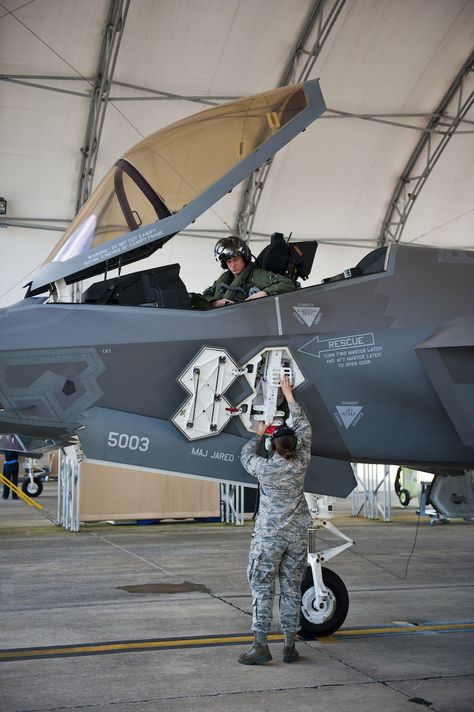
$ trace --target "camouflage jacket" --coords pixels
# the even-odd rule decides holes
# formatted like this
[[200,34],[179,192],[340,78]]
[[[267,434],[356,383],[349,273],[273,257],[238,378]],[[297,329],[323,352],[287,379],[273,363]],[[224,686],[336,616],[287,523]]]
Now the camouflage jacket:
[[225,298],[237,302],[243,302],[251,293],[263,290],[269,295],[274,295],[296,289],[295,285],[288,277],[265,270],[257,268],[251,263],[237,276],[233,280],[231,271],[226,270],[211,286],[204,290],[201,296],[209,303],[215,300]]
[[296,452],[295,458],[287,461],[276,452],[268,459],[256,455],[259,440],[258,436],[253,438],[242,447],[241,462],[247,472],[258,479],[260,487],[260,498],[259,511],[255,526],[255,533],[264,536],[280,534],[290,541],[300,537],[302,533],[311,523],[311,518],[303,490],[305,477],[311,457],[311,426],[302,408],[297,404],[290,404],[291,425],[302,445]]

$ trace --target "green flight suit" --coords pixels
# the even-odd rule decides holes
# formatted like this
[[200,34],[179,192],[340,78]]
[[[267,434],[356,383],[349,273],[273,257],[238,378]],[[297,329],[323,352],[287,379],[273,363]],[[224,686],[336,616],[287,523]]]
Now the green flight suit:
[[235,279],[228,269],[209,287],[201,294],[191,294],[192,304],[198,308],[209,308],[212,302],[219,299],[228,299],[236,303],[244,301],[253,293],[264,290],[269,295],[274,295],[284,292],[295,290],[296,286],[292,280],[282,275],[258,268],[251,262]]

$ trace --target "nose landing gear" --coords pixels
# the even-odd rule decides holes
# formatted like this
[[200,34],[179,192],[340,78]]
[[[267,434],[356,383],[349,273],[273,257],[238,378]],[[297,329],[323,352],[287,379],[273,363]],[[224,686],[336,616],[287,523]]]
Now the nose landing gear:
[[[346,586],[340,577],[334,571],[322,566],[322,562],[328,561],[355,543],[329,521],[333,517],[332,502],[332,497],[316,495],[305,493],[313,519],[313,523],[308,533],[308,565],[302,584],[302,596],[300,622],[301,626],[300,637],[311,639],[330,635],[340,628],[346,618],[349,607],[349,598]],[[343,539],[346,543],[321,551],[317,551],[316,537],[321,528],[326,529],[339,538]]]
[[34,498],[39,497],[43,490],[43,484],[41,478],[32,476],[31,475],[23,481],[22,485],[22,489],[23,493],[29,496]]

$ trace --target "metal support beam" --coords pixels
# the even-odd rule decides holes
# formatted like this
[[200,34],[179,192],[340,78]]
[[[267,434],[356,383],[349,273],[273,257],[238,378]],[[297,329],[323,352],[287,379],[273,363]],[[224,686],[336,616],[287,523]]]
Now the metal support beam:
[[406,223],[415,202],[433,169],[454,134],[474,103],[474,53],[473,51],[450,87],[430,121],[408,161],[390,200],[378,240],[380,246],[400,241]]
[[[0,220],[0,228],[15,227],[20,228],[25,227],[31,230],[44,230],[64,232],[73,219],[50,220],[39,218],[9,218],[4,220]],[[318,243],[348,247],[359,247],[367,250],[373,248],[373,240],[369,238],[365,239],[361,238],[360,239],[343,237],[324,237],[318,236]],[[212,239],[216,240],[229,235],[226,229],[206,229],[186,228],[180,232],[183,235],[206,240]],[[253,243],[259,243],[267,244],[272,234],[260,232],[253,232]],[[297,241],[310,239],[304,236],[293,235]]]
[[61,219],[27,218],[8,218],[0,220],[0,228],[14,227],[23,228],[43,230],[64,232],[71,221],[71,219]]
[[[384,123],[398,127],[429,133],[430,129],[396,119],[426,118],[431,119],[437,116],[440,120],[436,129],[431,129],[432,133],[444,133],[445,126],[456,117],[448,115],[443,116],[424,112],[392,113],[355,113],[334,109],[327,107],[324,115],[318,120],[345,119],[357,119],[379,123]],[[125,87],[141,93],[142,95],[113,96],[108,99],[113,102],[126,101],[186,101],[216,106],[221,102],[237,100],[243,97],[236,95],[190,95],[178,94],[113,79],[111,83],[112,87]],[[88,86],[94,86],[95,79],[90,77],[31,74],[24,75],[16,74],[0,74],[0,81],[19,84],[42,90],[63,93],[90,99],[92,95],[92,89],[85,91],[75,91],[62,88],[61,84],[71,82],[83,82]],[[59,82],[58,86],[40,83],[39,80]],[[463,123],[470,126],[474,126],[474,121],[463,117]],[[474,132],[470,130],[461,131],[457,129],[457,134]],[[306,50],[301,54],[308,55]]]
[[[110,97],[110,101],[187,101],[206,105],[215,106],[224,101],[232,101],[242,97],[235,95],[184,95],[111,79],[110,83],[111,87],[125,87],[142,93],[142,95],[116,96]],[[0,74],[0,81],[18,84],[42,90],[62,93],[85,98],[91,98],[94,90],[78,91],[66,89],[60,85],[64,83],[82,81],[89,87],[93,87],[97,79],[79,76],[42,75],[38,74],[29,75]],[[41,81],[59,82],[59,85],[45,84]]]
[[144,96],[114,96],[113,101],[169,100],[188,101],[212,106],[216,106],[222,101],[231,101],[241,98],[235,95],[210,95],[206,96],[192,95],[185,95],[173,93],[115,80],[112,83],[114,87],[118,86],[132,89],[147,94]]
[[[451,122],[458,118],[449,115],[421,114],[360,114],[347,112],[331,109],[327,107],[324,115],[319,119],[357,119],[376,123],[380,123],[406,129],[413,130],[426,134],[437,134],[444,135]],[[393,120],[395,118],[404,116],[418,118],[439,119],[435,127],[425,126],[419,126],[400,121]],[[458,130],[457,135],[461,134],[474,133],[473,129]],[[470,126],[474,125],[474,122],[462,117],[461,121],[465,124]]]
[[[10,75],[0,74],[0,81],[17,84],[34,88],[77,96],[84,98],[90,97],[91,93],[90,91],[84,91],[80,92],[62,88],[58,86],[55,86],[39,83],[39,79],[51,80],[52,79],[62,81],[79,80],[85,82],[89,81],[87,79],[80,77],[67,77],[63,78],[59,77],[43,77],[40,75]],[[27,81],[27,79],[31,79],[31,81]]]
[[[344,5],[347,0],[315,0],[307,17],[302,31],[293,49],[283,73],[278,86],[284,86],[290,83],[296,83],[304,81],[308,78],[319,55]],[[239,208],[235,226],[235,232],[241,239],[248,241],[251,237],[256,213],[271,167],[273,158],[268,163],[253,173],[247,181]],[[317,27],[316,37],[310,50],[305,47],[316,25]]]
[[113,74],[129,6],[130,0],[111,0],[106,27],[103,37],[96,77],[92,94],[85,138],[81,149],[82,157],[76,204],[76,213],[88,199],[91,192],[103,124],[107,107]]

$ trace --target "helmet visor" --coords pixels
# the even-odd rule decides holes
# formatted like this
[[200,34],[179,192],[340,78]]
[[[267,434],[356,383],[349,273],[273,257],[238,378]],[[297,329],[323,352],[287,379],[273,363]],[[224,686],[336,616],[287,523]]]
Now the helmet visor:
[[244,250],[242,247],[234,245],[218,245],[215,250],[215,254],[216,260],[222,260],[226,261],[234,257],[243,257]]

